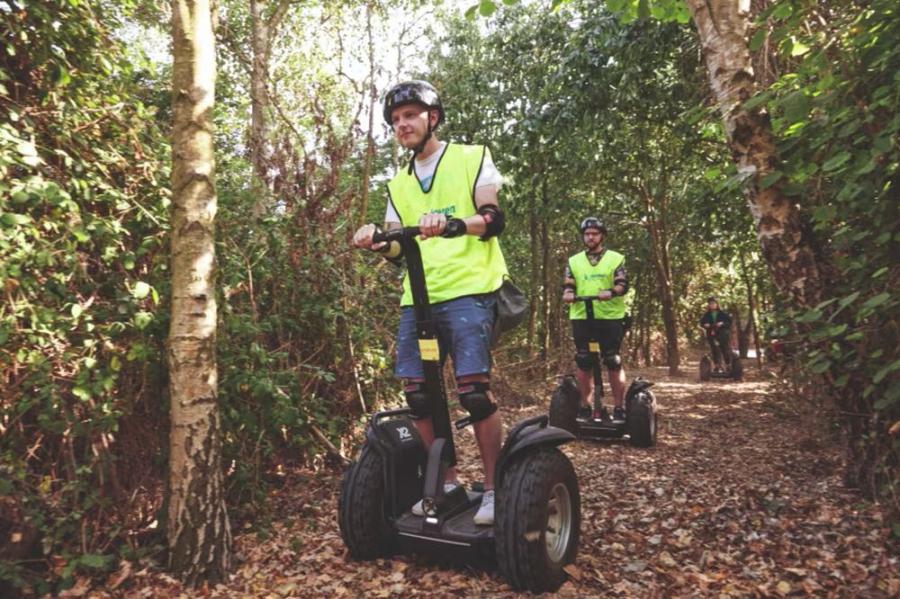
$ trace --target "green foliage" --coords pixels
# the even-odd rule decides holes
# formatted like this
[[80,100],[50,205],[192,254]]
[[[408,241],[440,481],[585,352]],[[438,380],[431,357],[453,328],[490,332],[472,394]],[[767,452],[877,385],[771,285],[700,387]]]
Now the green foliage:
[[[731,265],[744,253],[752,266],[760,263],[752,251],[754,236],[738,185],[727,185],[733,174],[714,116],[697,108],[703,76],[690,30],[675,24],[636,22],[624,25],[597,3],[569,2],[553,13],[543,7],[510,7],[497,12],[486,35],[462,19],[448,19],[446,39],[431,52],[429,76],[448,98],[447,138],[467,142],[488,143],[506,180],[501,199],[510,216],[503,246],[513,277],[525,287],[533,301],[557,303],[557,286],[566,257],[581,248],[574,226],[586,213],[598,213],[611,224],[610,246],[626,254],[631,276],[639,291],[635,312],[649,311],[657,324],[660,305],[652,305],[655,284],[649,249],[650,218],[671,232],[670,253],[683,321],[692,322],[714,274],[725,289],[740,281]],[[552,307],[547,321],[545,309],[539,308],[537,329],[559,330]],[[549,245],[549,272],[533,258]],[[709,240],[708,244],[695,244],[698,237]]]
[[[900,276],[897,257],[900,246],[900,216],[898,198],[900,115],[898,111],[900,55],[896,42],[900,26],[895,2],[879,1],[871,3],[847,3],[823,17],[818,3],[778,2],[760,16],[760,28],[751,45],[759,46],[766,31],[790,69],[769,89],[750,100],[748,104],[768,107],[784,161],[778,174],[784,190],[802,203],[824,256],[831,262],[830,285],[819,305],[798,313],[789,310],[785,318],[795,317],[806,351],[800,356],[807,371],[824,379],[851,445],[848,466],[862,471],[849,474],[848,481],[873,494],[883,493],[899,514],[896,490],[900,482],[900,449],[887,431],[900,417],[900,328],[900,298],[895,294]],[[771,31],[763,24],[766,18],[772,25]]]
[[[32,572],[20,564],[46,560],[57,565],[58,581],[65,588],[76,571],[96,572],[112,562],[105,552],[119,533],[117,502],[124,500],[122,485],[133,483],[126,471],[134,465],[117,462],[124,448],[144,435],[156,436],[139,424],[139,414],[158,397],[160,381],[147,376],[159,367],[160,332],[165,330],[165,311],[159,308],[166,291],[163,243],[166,204],[166,145],[150,111],[133,99],[132,66],[125,60],[116,60],[102,17],[105,7],[47,1],[2,12],[5,31],[0,87],[0,173],[0,280],[4,289],[0,319],[0,373],[3,383],[0,408],[2,474],[10,499],[0,515],[0,531],[17,530],[25,541],[0,554],[3,576],[20,586],[34,581]],[[86,518],[99,526],[85,529]],[[131,459],[149,459],[138,451]]]

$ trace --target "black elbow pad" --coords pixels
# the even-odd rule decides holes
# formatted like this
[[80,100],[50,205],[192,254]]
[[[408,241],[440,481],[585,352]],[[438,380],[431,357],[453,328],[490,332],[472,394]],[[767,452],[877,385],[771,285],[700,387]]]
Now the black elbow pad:
[[486,241],[492,237],[499,236],[505,228],[505,220],[504,213],[495,204],[487,204],[478,208],[477,213],[484,218],[486,226],[486,232],[479,238],[483,241]]

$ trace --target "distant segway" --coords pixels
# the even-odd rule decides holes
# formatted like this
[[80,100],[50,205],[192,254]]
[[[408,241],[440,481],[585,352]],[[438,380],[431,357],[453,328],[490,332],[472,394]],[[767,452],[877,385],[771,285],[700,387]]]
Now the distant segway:
[[[401,242],[411,285],[427,395],[431,403],[435,440],[427,452],[406,408],[377,412],[370,419],[361,453],[344,474],[338,503],[339,525],[343,540],[353,558],[368,559],[388,556],[396,552],[430,552],[441,557],[455,556],[482,562],[495,558],[502,574],[514,588],[535,592],[555,591],[567,578],[563,568],[574,560],[579,542],[580,512],[579,487],[572,464],[557,446],[575,439],[570,432],[548,425],[547,415],[521,420],[511,429],[500,452],[495,471],[495,517],[494,526],[477,526],[472,519],[480,505],[481,493],[474,489],[468,493],[461,485],[445,495],[443,488],[446,470],[457,462],[446,394],[443,384],[436,331],[431,313],[419,246],[415,239],[419,232],[418,226],[376,233],[373,242]],[[425,517],[412,514],[411,507],[422,498]],[[457,430],[469,425],[469,417],[456,422]]]
[[[737,351],[730,350],[730,358],[726,369],[716,369],[713,360],[708,354],[704,354],[699,363],[699,377],[700,381],[705,382],[714,379],[725,379],[739,381],[742,379],[743,370],[742,361]],[[715,334],[715,329],[711,329],[707,333],[708,337]]]
[[[598,341],[592,338],[589,342],[589,350],[593,360],[592,369],[594,385],[593,409],[581,409],[581,397],[576,378],[571,375],[565,375],[551,398],[549,418],[551,425],[571,432],[579,438],[592,439],[604,439],[621,438],[627,435],[631,444],[638,447],[649,447],[655,445],[657,432],[656,400],[649,388],[654,384],[639,377],[632,381],[625,398],[625,419],[616,419],[607,417],[602,405],[603,389],[600,356],[601,349]],[[588,323],[594,321],[593,304],[597,296],[576,296],[575,300],[585,302]]]

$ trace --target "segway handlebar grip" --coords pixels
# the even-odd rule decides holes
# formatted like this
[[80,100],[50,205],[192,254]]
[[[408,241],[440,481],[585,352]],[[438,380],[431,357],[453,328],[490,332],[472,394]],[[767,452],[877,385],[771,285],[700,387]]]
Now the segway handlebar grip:
[[420,231],[418,226],[412,227],[405,227],[383,231],[377,231],[373,234],[372,241],[374,243],[397,241],[399,241],[403,238],[411,238],[419,235]]

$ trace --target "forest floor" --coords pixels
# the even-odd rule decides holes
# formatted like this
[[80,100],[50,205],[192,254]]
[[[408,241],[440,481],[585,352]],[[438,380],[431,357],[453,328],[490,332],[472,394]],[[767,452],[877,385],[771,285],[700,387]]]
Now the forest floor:
[[[750,366],[744,382],[697,382],[695,364],[687,364],[685,376],[670,378],[662,368],[628,372],[654,381],[661,414],[659,440],[654,449],[634,449],[626,443],[581,441],[563,446],[577,470],[582,497],[581,545],[569,579],[557,593],[563,597],[783,596],[791,595],[893,597],[900,595],[900,559],[876,508],[841,486],[839,455],[835,444],[802,407],[777,398],[776,377]],[[336,508],[340,471],[293,471],[272,497],[277,518],[264,529],[248,525],[235,533],[236,566],[228,584],[187,592],[165,574],[151,568],[133,574],[115,591],[94,590],[101,596],[152,597],[168,596],[263,597],[517,596],[496,571],[441,564],[424,557],[400,556],[394,559],[362,562],[348,559],[337,527]],[[473,435],[466,431],[459,440],[463,481],[481,478]],[[501,408],[506,424],[547,409],[545,404]]]

